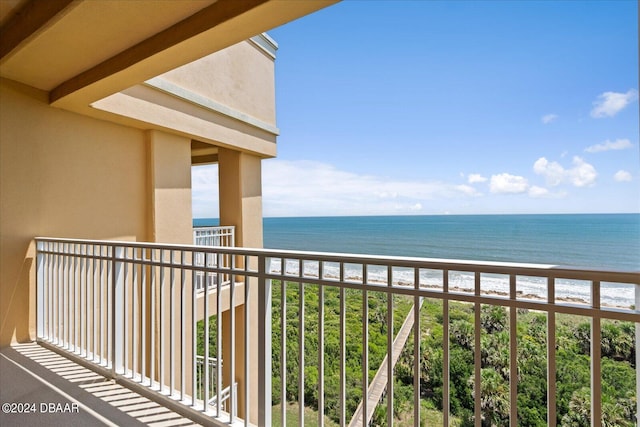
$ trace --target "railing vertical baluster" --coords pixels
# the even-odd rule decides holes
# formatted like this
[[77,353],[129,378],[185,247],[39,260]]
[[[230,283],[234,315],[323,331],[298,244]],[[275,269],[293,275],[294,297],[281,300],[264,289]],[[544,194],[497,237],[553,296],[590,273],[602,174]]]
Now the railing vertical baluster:
[[138,373],[141,373],[140,359],[138,357],[141,339],[140,328],[140,313],[139,306],[141,283],[139,280],[139,274],[138,272],[141,267],[136,264],[135,265],[137,249],[133,247],[132,252],[132,258],[134,263],[132,266],[132,314],[133,317],[132,322],[132,378],[136,379]]
[[44,305],[45,299],[45,277],[46,267],[45,263],[46,255],[42,252],[43,248],[43,242],[36,241],[36,263],[37,267],[36,286],[36,305],[37,333],[37,339],[45,338],[45,309]]
[[[216,357],[217,361],[215,374],[216,378],[215,391],[217,397],[216,402],[216,413],[219,418],[222,414],[222,398],[221,393],[223,388],[222,359],[222,311],[222,284],[221,282],[222,276],[219,272],[215,274],[216,280]],[[218,267],[221,266],[221,254],[209,254],[214,257]],[[234,380],[230,379],[229,386],[232,386]],[[234,308],[231,304],[229,310],[232,312]],[[208,277],[213,277],[213,275],[207,274]],[[232,363],[234,361],[226,361]]]
[[[249,409],[251,404],[249,391],[251,376],[249,361],[249,354],[251,354],[249,335],[245,330],[244,337],[244,385],[245,395],[244,403],[245,427],[249,427]],[[244,275],[244,300],[245,304],[244,311],[244,321],[245,329],[250,325],[249,303],[250,293],[250,282],[248,277]],[[271,368],[270,361],[264,361],[264,358],[271,357],[271,347],[264,349],[265,354],[260,354],[260,348],[258,349],[259,365],[259,369],[263,362],[268,364],[262,367],[262,374],[267,375]],[[269,399],[265,398],[265,403],[257,402],[260,411],[260,405],[264,405],[263,408],[270,407],[271,401],[269,395]],[[266,266],[260,267],[263,262],[268,262],[266,258],[258,260],[259,269],[264,275]],[[259,416],[259,421],[271,424],[270,412],[266,415],[267,419]],[[231,269],[235,271],[236,263],[236,256],[231,257]],[[260,289],[263,286],[262,279],[258,276],[258,285]],[[259,327],[259,335],[266,332],[260,328],[260,318],[258,319]],[[248,266],[246,256],[242,265]],[[266,344],[270,346],[271,339],[268,339]],[[255,378],[259,380],[261,377],[259,373]],[[261,344],[259,337],[258,347]],[[231,277],[236,277],[235,274]]]
[[[556,411],[556,323],[556,313],[548,310],[547,315],[547,414],[547,424],[551,427],[555,427],[557,422]],[[550,276],[547,280],[547,303],[551,305],[555,304],[555,278]]]
[[68,344],[67,349],[71,352],[75,352],[75,317],[76,313],[75,306],[75,292],[76,288],[75,283],[75,270],[76,266],[75,249],[75,244],[70,243],[68,252],[69,262],[69,267],[67,275],[68,286],[67,284],[68,299],[67,297],[68,321],[67,325],[68,331]]
[[98,332],[99,340],[99,351],[98,356],[99,364],[103,365],[105,356],[104,343],[105,339],[104,326],[105,307],[104,306],[106,302],[105,293],[105,280],[104,276],[105,272],[103,256],[103,246],[99,244],[99,278],[98,282],[99,292],[98,302],[99,310],[99,327]]
[[[320,284],[318,288],[319,295],[318,300],[318,373],[319,371],[318,380],[318,426],[323,427],[324,425],[324,420],[325,404],[324,400],[325,396],[324,385],[324,308],[324,287]],[[322,262],[319,262],[319,278],[323,278],[323,266]]]
[[[268,427],[272,425],[271,419],[272,371],[271,361],[272,355],[272,346],[271,342],[272,338],[272,303],[271,280],[266,277],[267,258],[262,255],[258,257],[258,306],[257,308],[258,318],[258,400],[257,404],[258,410],[258,425]],[[245,259],[245,269],[249,266]],[[248,277],[245,286],[249,283]]]
[[64,316],[63,305],[64,298],[63,295],[64,288],[63,287],[63,264],[64,258],[61,252],[60,246],[62,246],[61,242],[58,246],[57,258],[56,283],[56,296],[57,300],[56,321],[56,344],[60,346],[64,345],[63,336],[63,320],[60,316]]
[[192,382],[191,386],[192,394],[192,406],[196,409],[197,391],[197,346],[198,335],[197,330],[197,313],[198,309],[197,300],[197,284],[196,280],[197,274],[195,267],[197,263],[196,258],[197,254],[193,251],[190,251],[190,265],[192,269],[191,304],[192,310],[191,329],[192,341],[191,339],[192,351],[192,358],[191,362],[192,376]]
[[[235,421],[235,417],[237,413],[237,388],[235,387],[236,379],[236,319],[235,286],[236,288],[235,277],[230,277],[229,289],[230,293],[230,302],[229,300],[230,311],[229,315],[230,345],[229,351],[230,357],[230,373],[229,377],[230,391],[229,407],[230,421],[231,425]],[[223,254],[219,254],[219,266],[222,265],[223,258]],[[222,368],[222,358],[218,357],[218,365]],[[222,391],[218,390],[218,395],[219,397]],[[218,354],[222,354],[220,350]]]
[[158,374],[159,390],[163,393],[165,381],[165,341],[165,334],[168,329],[170,334],[170,328],[165,328],[165,271],[166,267],[165,256],[165,251],[160,248],[159,257],[160,280],[159,287],[159,306],[158,339],[158,357],[159,361],[158,366]]
[[68,321],[67,327],[69,328],[68,343],[66,348],[70,353],[77,354],[81,354],[80,335],[81,337],[80,327],[80,308],[79,298],[80,284],[79,286],[80,277],[77,254],[76,253],[76,244],[72,244],[72,249],[69,256],[68,289],[67,299]]
[[601,321],[599,312],[601,303],[600,294],[600,281],[592,281],[591,288],[591,305],[595,312],[591,319],[591,427],[602,427],[602,395],[601,358],[601,347],[602,343],[601,336]]
[[57,343],[57,299],[58,288],[57,287],[57,275],[58,255],[55,251],[57,249],[57,243],[51,242],[50,245],[50,250],[54,251],[54,252],[49,255],[49,260],[51,268],[51,271],[49,275],[49,302],[50,315],[49,331],[50,329],[49,338],[49,342],[53,343]]
[[169,395],[173,397],[175,388],[175,304],[174,302],[176,297],[175,292],[175,251],[170,249],[170,257],[169,261],[170,265],[170,275],[169,298],[169,315],[170,313],[169,329]]
[[86,311],[88,316],[86,336],[87,334],[87,344],[86,357],[91,360],[95,360],[95,350],[96,320],[95,301],[96,297],[95,286],[95,259],[93,255],[93,244],[87,244],[85,248],[87,255],[87,269],[86,273],[87,291]]
[[99,288],[100,279],[98,275],[100,267],[99,262],[99,254],[96,254],[96,246],[91,244],[92,260],[92,289],[93,311],[93,318],[92,322],[93,336],[92,340],[93,346],[92,360],[99,363],[98,354],[99,339],[100,313],[99,303],[101,298]]
[[72,246],[73,266],[72,283],[73,295],[71,312],[73,319],[71,323],[72,339],[73,343],[72,350],[75,355],[79,353],[80,320],[79,318],[80,314],[79,295],[80,290],[79,283],[79,261],[80,259],[78,255],[79,247],[77,243],[73,243]]
[[[481,381],[481,303],[474,303],[474,310],[475,317],[474,326],[474,382],[475,392],[474,407],[475,427],[481,427],[481,392],[482,388]],[[481,293],[481,272],[476,272],[474,277],[475,279],[474,294],[479,297]]]
[[[420,331],[421,327],[420,310],[420,296],[416,295],[415,294],[413,304],[414,302],[414,331],[413,338],[414,342],[413,361],[414,388],[413,392],[414,426],[420,425],[420,379],[421,375],[420,362],[420,351],[421,335]],[[419,291],[420,285],[420,271],[418,268],[414,268],[414,289]],[[443,380],[443,386],[445,383]]]
[[[346,344],[346,294],[344,286],[339,288],[340,307],[339,311],[340,319],[339,323],[340,357],[340,373],[339,388],[340,410],[339,415],[341,427],[346,427]],[[344,263],[339,263],[339,279],[341,283],[344,283]]]
[[[186,394],[186,359],[185,355],[186,345],[186,314],[187,310],[185,308],[186,277],[185,264],[185,252],[180,250],[180,328],[180,337],[181,343],[180,348],[183,350],[180,355],[180,400],[184,401]],[[192,305],[192,311],[197,309]],[[195,399],[195,393],[192,398]],[[195,355],[192,356],[195,360]]]
[[101,252],[102,268],[102,278],[101,282],[102,290],[102,309],[103,313],[102,320],[102,328],[100,333],[102,338],[101,345],[101,351],[102,365],[108,368],[111,354],[110,345],[111,331],[110,312],[112,307],[110,298],[111,294],[111,272],[109,246],[102,246]]
[[51,242],[44,242],[43,249],[46,253],[44,254],[45,270],[44,275],[45,279],[44,284],[45,294],[44,298],[45,318],[44,329],[47,342],[51,342],[53,333],[52,324],[53,326],[53,302],[54,298],[53,291],[53,274],[54,266],[53,255],[48,251],[51,251]]
[[61,321],[60,317],[62,313],[61,302],[62,304],[61,290],[62,292],[61,267],[62,260],[61,249],[61,243],[57,243],[56,246],[55,267],[56,267],[54,274],[55,288],[55,308],[55,329],[54,334],[55,340],[55,344],[60,345],[62,344]]
[[[394,370],[393,355],[394,328],[393,297],[393,292],[387,292],[387,311],[386,315],[387,327],[387,426],[393,427],[393,417],[394,413],[393,409],[394,393],[394,383],[393,374]],[[393,287],[393,269],[391,266],[387,266],[387,285],[391,290]]]
[[81,283],[84,294],[84,314],[82,317],[83,337],[82,347],[83,349],[82,354],[85,358],[89,356],[89,280],[89,270],[90,272],[89,263],[87,245],[83,243],[82,248],[82,253],[84,256],[82,259],[82,279]]
[[[368,411],[368,373],[369,369],[368,364],[369,349],[368,324],[369,320],[368,309],[368,293],[365,288],[362,292],[362,338],[363,342],[362,367],[362,423],[363,427],[367,427],[368,425],[367,417]],[[363,263],[363,284],[367,284],[368,280],[368,265]]]
[[81,310],[82,306],[81,301],[82,292],[81,285],[81,269],[82,257],[80,256],[81,248],[81,244],[74,244],[75,249],[74,254],[75,262],[74,283],[75,289],[74,308],[75,322],[74,320],[75,342],[74,352],[79,355],[82,351],[81,335],[82,325],[82,314]]
[[106,362],[105,366],[112,369],[113,373],[113,343],[113,317],[115,308],[114,303],[114,296],[113,291],[115,278],[113,274],[114,269],[113,264],[114,250],[114,246],[106,246],[106,256],[109,260],[105,260],[106,266],[106,273],[105,288],[106,298],[105,305],[106,310],[105,317],[105,326],[106,332],[105,336],[106,346],[105,356]]
[[[58,315],[58,282],[57,278],[58,272],[58,252],[51,254],[51,262],[50,285],[50,304],[51,310],[50,315],[51,319],[50,324],[50,342],[57,345]],[[52,250],[57,249],[57,244],[52,242]]]
[[[208,410],[210,396],[209,389],[210,385],[209,376],[209,353],[210,349],[209,322],[210,322],[209,315],[209,284],[207,278],[207,274],[203,272],[204,285],[203,304],[204,316],[203,314],[204,326],[204,348],[203,377],[203,412],[207,412]],[[208,252],[204,256],[204,265],[207,266],[208,256]]]
[[298,353],[299,357],[298,386],[298,415],[299,425],[304,425],[304,420],[305,416],[304,411],[305,401],[304,397],[305,385],[305,355],[304,351],[305,345],[305,306],[304,302],[305,296],[305,287],[304,283],[300,282],[298,284],[299,289],[298,336]]
[[146,259],[146,250],[142,249],[140,252],[141,270],[141,307],[140,311],[141,321],[140,319],[141,327],[140,333],[141,343],[141,347],[140,351],[141,355],[141,367],[140,372],[142,385],[146,382],[146,378],[148,378],[147,371],[147,330],[147,320],[148,310],[146,300],[147,302],[147,266],[143,263]]
[[[53,342],[54,338],[54,328],[55,298],[54,280],[55,262],[55,254],[48,254],[47,259],[49,270],[47,277],[47,297],[48,320],[47,331],[48,342]],[[53,250],[53,242],[48,242],[47,246],[47,250]]]
[[69,278],[70,262],[70,258],[67,253],[68,251],[68,244],[64,242],[62,253],[62,322],[63,324],[61,330],[62,346],[65,350],[70,348],[70,341],[69,337],[70,331],[69,325],[70,315],[70,301],[69,290],[70,282]]
[[281,350],[280,368],[281,392],[280,398],[281,404],[280,410],[281,414],[282,425],[286,427],[287,403],[286,397],[287,379],[287,355],[286,357],[287,349],[287,330],[286,326],[287,322],[287,283],[283,276],[281,280],[281,294],[280,298],[281,322],[280,346]]
[[122,363],[122,370],[124,375],[127,376],[129,369],[129,358],[128,356],[130,352],[129,345],[129,339],[130,323],[129,318],[130,310],[128,307],[129,302],[128,271],[129,266],[128,257],[128,248],[122,246],[121,261],[123,272],[122,309],[123,317],[123,323],[122,330],[123,336],[122,345],[123,349],[122,352],[123,356]]
[[125,287],[125,277],[123,263],[124,248],[120,246],[112,246],[112,287],[112,296],[113,300],[112,307],[112,335],[111,339],[112,343],[112,353],[111,357],[113,374],[124,374],[124,348],[125,334],[123,330],[123,324],[125,315],[125,301],[124,297]]
[[[443,301],[443,424],[447,426],[449,425],[450,404],[450,323],[449,302],[449,298],[444,298]],[[443,292],[446,296],[449,292],[449,270],[442,270],[443,286]]]
[[156,249],[150,249],[150,279],[149,283],[150,287],[150,295],[149,306],[150,316],[149,325],[150,323],[149,332],[150,339],[149,356],[150,361],[149,378],[149,386],[153,389],[156,377],[155,373],[156,369],[156,360],[158,356],[156,345],[156,334],[159,329],[156,324],[156,304],[157,298],[156,293],[157,283],[157,277],[155,259]]
[[[510,401],[510,408],[509,417],[510,425],[514,426],[518,424],[517,419],[517,388],[518,382],[517,347],[517,310],[515,306],[511,305],[509,308],[509,375]],[[515,302],[517,289],[516,288],[516,274],[510,274],[509,279],[510,288],[509,293],[509,297],[511,301]]]
[[68,310],[69,314],[68,323],[68,329],[69,333],[68,340],[69,344],[67,349],[71,352],[76,352],[76,336],[77,332],[76,321],[76,317],[77,313],[75,308],[76,302],[76,262],[75,249],[76,245],[73,243],[69,243],[69,266],[70,264],[68,275]]

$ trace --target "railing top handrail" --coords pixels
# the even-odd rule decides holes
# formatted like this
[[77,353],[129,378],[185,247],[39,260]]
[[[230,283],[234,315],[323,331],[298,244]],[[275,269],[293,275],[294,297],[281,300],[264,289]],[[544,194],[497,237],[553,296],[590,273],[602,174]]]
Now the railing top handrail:
[[374,265],[413,268],[501,274],[512,274],[573,279],[596,280],[615,282],[640,284],[640,270],[616,270],[548,264],[469,260],[375,255],[328,252],[300,251],[273,249],[234,247],[208,247],[192,245],[125,241],[76,239],[43,237],[35,237],[36,242],[97,245],[103,246],[198,252],[199,253],[220,253],[232,255],[253,256],[271,258],[298,259],[306,261],[347,263]]
[[193,226],[194,231],[195,230],[234,230],[236,226],[229,225],[231,226]]

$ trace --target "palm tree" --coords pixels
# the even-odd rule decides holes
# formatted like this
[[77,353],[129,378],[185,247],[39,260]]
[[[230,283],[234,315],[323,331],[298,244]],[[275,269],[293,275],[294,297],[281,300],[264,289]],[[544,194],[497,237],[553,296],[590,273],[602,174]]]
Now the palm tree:
[[[481,396],[482,426],[504,426],[508,425],[510,405],[509,398],[509,387],[507,383],[501,375],[491,368],[481,369]],[[474,377],[471,377],[469,381],[473,386],[473,396],[475,400],[478,385],[474,381]]]

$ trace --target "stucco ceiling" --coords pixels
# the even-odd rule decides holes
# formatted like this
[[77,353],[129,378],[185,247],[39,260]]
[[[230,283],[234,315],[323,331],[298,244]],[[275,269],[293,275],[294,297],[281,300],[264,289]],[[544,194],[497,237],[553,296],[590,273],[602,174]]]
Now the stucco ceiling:
[[[170,27],[215,2],[215,0],[192,0],[170,1],[144,0],[117,0],[101,1],[72,2],[66,8],[8,54],[2,61],[2,75],[6,77],[46,91],[50,91],[65,81],[142,41]],[[3,15],[9,15],[26,2],[12,2],[13,8],[8,7],[3,0]]]

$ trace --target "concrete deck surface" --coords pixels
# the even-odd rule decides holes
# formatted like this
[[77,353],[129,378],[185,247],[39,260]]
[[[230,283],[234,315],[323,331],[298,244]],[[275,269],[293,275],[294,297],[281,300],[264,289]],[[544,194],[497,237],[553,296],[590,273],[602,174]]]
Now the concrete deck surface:
[[28,343],[0,349],[0,427],[25,426],[68,427],[115,426],[123,427],[148,425],[154,427],[177,426],[193,426],[197,424],[138,394],[62,356],[35,343]]

